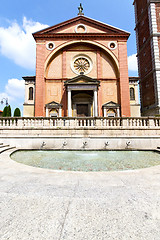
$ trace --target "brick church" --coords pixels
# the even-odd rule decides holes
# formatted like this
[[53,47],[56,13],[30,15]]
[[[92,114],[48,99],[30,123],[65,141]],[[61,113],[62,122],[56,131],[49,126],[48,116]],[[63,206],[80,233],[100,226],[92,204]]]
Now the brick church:
[[33,117],[33,116],[40,117],[121,117],[140,116],[140,108],[138,102],[138,87],[137,78],[128,78],[127,43],[130,33],[84,16],[82,7],[80,4],[79,12],[77,17],[40,31],[33,34],[36,44],[36,76],[32,76],[22,77],[25,81],[25,91],[24,116]]
[[135,0],[134,3],[135,11],[136,27],[135,27],[137,39],[137,51],[140,82],[141,107],[142,115],[145,116],[151,115],[152,116],[160,114],[160,55],[159,51],[160,47],[160,0]]

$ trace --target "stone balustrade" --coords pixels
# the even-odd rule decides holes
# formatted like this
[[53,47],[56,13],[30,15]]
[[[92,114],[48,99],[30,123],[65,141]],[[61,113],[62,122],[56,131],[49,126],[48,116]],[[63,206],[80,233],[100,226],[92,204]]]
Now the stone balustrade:
[[114,129],[121,128],[127,128],[125,129],[132,128],[130,129],[139,128],[145,128],[143,129],[152,128],[159,128],[160,126],[160,118],[156,117],[127,118],[102,118],[98,117],[94,118],[90,117],[84,118],[68,118],[70,117],[65,118],[61,117],[55,118],[30,117],[14,118],[10,117],[12,118],[0,118],[0,129],[8,128],[13,129],[43,129],[47,128],[52,129],[59,129],[63,128],[67,129],[78,128],[86,128],[90,129],[95,128],[116,128]]

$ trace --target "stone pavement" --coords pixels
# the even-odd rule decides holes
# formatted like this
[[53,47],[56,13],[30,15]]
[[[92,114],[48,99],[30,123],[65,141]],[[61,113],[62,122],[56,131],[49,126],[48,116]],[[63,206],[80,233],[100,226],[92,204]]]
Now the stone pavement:
[[86,240],[127,240],[131,239],[138,240],[160,240],[160,166],[150,168],[141,170],[118,172],[85,173],[79,172],[61,172],[50,170],[31,167],[20,164],[13,161],[9,158],[9,151],[0,154],[0,240]]

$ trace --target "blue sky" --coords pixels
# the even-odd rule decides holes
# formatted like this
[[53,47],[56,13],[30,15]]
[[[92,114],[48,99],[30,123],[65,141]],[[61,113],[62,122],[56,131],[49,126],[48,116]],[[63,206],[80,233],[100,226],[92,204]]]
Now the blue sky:
[[[85,16],[101,21],[105,23],[125,30],[131,33],[128,43],[129,71],[129,76],[137,76],[136,51],[136,41],[134,29],[135,25],[134,12],[134,8],[132,4],[132,0],[122,0],[124,1],[116,0],[112,1],[108,0],[101,0],[97,1],[93,0],[85,0],[81,1],[75,0],[58,0],[60,1],[48,0],[44,1],[40,0],[13,0],[15,1],[7,0],[1,0],[0,17],[0,99],[5,98],[9,98],[9,103],[12,107],[12,111],[17,107],[23,109],[24,95],[24,81],[22,80],[22,76],[35,75],[35,44],[32,37],[32,33],[48,26],[52,26],[56,24],[74,17],[77,16],[78,10],[77,8],[81,2],[83,6]],[[0,104],[0,109],[3,110],[4,105]]]

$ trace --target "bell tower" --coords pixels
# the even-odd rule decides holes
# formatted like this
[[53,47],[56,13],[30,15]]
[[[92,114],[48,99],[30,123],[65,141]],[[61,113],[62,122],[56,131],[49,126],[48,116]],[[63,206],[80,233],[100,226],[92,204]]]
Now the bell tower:
[[142,116],[153,116],[160,113],[160,0],[135,0],[133,4],[135,8],[135,22],[136,26],[135,26],[137,45],[138,67],[140,79],[140,89],[142,112]]

